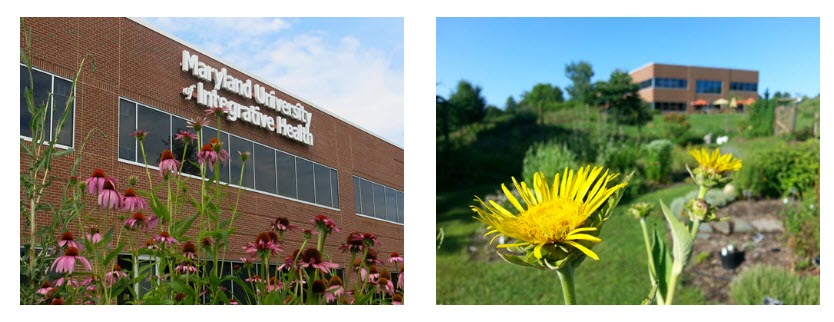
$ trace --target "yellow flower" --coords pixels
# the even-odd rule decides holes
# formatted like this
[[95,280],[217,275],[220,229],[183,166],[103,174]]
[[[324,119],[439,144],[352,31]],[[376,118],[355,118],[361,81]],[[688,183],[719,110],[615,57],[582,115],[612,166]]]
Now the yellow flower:
[[688,151],[696,160],[700,165],[700,167],[706,174],[721,175],[726,172],[741,169],[742,165],[742,161],[738,159],[735,159],[731,153],[721,155],[719,149],[715,149],[711,154],[704,147],[700,150],[694,149]]
[[618,190],[624,187],[626,182],[607,188],[608,183],[620,174],[609,175],[607,170],[600,176],[603,168],[586,166],[575,172],[566,168],[561,178],[556,174],[552,186],[549,186],[543,174],[539,172],[534,175],[533,190],[523,182],[519,185],[515,178],[512,179],[515,186],[526,206],[526,210],[502,183],[502,189],[510,202],[519,213],[515,215],[490,199],[488,204],[477,198],[483,207],[471,206],[472,210],[478,214],[476,219],[489,226],[486,235],[496,234],[494,238],[502,235],[517,240],[513,243],[501,244],[497,248],[524,247],[533,247],[534,256],[538,259],[542,258],[541,248],[546,245],[556,245],[575,248],[595,260],[599,260],[597,254],[577,242],[581,240],[597,243],[602,239],[587,233],[597,231],[596,227],[583,227],[587,219],[606,202],[608,198]]

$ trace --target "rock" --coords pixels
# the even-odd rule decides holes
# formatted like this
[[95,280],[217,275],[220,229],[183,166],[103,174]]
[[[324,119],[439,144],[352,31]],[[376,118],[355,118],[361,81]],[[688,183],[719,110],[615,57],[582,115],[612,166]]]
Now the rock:
[[697,239],[708,240],[710,239],[711,235],[710,233],[698,232],[696,235],[696,237]]
[[698,232],[700,233],[704,233],[708,234],[713,232],[713,231],[712,227],[708,224],[700,224]]
[[742,219],[737,219],[735,220],[734,221],[734,227],[733,231],[737,233],[747,233],[752,232],[754,231],[754,227],[748,222]]
[[726,221],[721,221],[717,222],[713,222],[712,225],[715,230],[724,234],[729,234],[731,233],[731,229],[729,223]]
[[752,225],[756,230],[767,233],[782,232],[785,230],[783,224],[780,220],[769,218],[763,218],[761,219],[757,219],[752,221]]

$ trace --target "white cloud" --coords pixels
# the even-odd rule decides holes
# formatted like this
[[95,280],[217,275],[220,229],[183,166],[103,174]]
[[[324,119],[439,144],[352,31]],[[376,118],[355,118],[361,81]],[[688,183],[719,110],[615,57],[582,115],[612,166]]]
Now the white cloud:
[[392,68],[392,52],[402,55],[402,47],[381,50],[362,43],[357,36],[334,37],[332,31],[299,33],[291,31],[293,23],[283,19],[190,19],[177,21],[169,19],[155,19],[151,23],[168,32],[173,33],[203,50],[241,69],[248,74],[257,76],[399,145],[403,146],[403,70]]

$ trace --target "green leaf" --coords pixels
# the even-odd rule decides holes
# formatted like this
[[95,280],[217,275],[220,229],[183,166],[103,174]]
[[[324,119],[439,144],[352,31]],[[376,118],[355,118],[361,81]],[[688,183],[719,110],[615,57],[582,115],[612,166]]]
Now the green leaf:
[[75,151],[71,148],[67,148],[69,149],[59,150],[57,151],[54,156],[57,157],[59,157],[73,152]]
[[650,291],[647,297],[641,303],[641,305],[647,305],[651,304],[657,293],[659,284],[655,281],[654,285]]
[[115,257],[119,254],[124,245],[121,242],[113,251],[107,254],[102,264],[107,265]]
[[[668,264],[671,260],[671,256],[667,247],[665,240],[660,234],[658,230],[653,228],[653,233],[651,243],[651,250],[653,259],[654,267],[651,267],[650,274],[652,280],[657,281],[658,291],[662,294],[667,294],[668,282],[671,276],[671,268]],[[663,274],[660,277],[659,274]]]
[[175,222],[173,225],[170,232],[174,238],[180,239],[188,230],[199,215],[198,213],[192,216],[180,221]]
[[693,249],[694,241],[688,230],[684,224],[674,216],[662,200],[660,202],[663,213],[669,224],[673,242],[672,256],[674,260],[672,268],[672,273],[676,275],[680,274],[682,272],[688,261]]
[[193,289],[189,287],[185,284],[177,280],[174,280],[170,282],[170,284],[171,288],[176,292],[183,293],[187,295],[187,296],[191,298],[195,298],[195,294]]

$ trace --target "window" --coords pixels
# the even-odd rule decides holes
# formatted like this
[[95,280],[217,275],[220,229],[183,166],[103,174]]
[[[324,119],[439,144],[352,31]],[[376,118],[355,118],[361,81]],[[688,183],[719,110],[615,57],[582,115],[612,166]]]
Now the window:
[[722,81],[700,80],[696,80],[696,93],[708,93],[719,94],[723,91],[721,89],[722,85]]
[[[277,195],[326,207],[339,209],[338,171],[327,166],[303,159],[220,130],[219,139],[230,156],[229,162],[225,165],[219,162],[219,181],[236,186],[239,182],[242,168],[243,178],[241,185],[245,188],[273,195]],[[182,171],[187,175],[199,176],[199,168],[187,161],[197,162],[196,156],[203,144],[207,144],[211,139],[218,138],[218,131],[210,127],[202,127],[201,144],[191,143],[186,150],[184,143],[173,139],[179,131],[195,132],[187,126],[187,120],[126,99],[119,99],[119,106],[118,152],[120,160],[143,163],[142,155],[137,140],[131,135],[139,128],[149,133],[143,142],[149,165],[153,167],[158,164],[161,152],[166,149],[171,149],[177,159],[181,161],[184,153],[187,160]],[[252,153],[244,164],[240,159],[238,151]],[[206,170],[206,177],[213,178],[213,167]]]
[[654,104],[654,108],[663,111],[685,111],[686,109],[686,103],[680,102],[655,102]]
[[395,223],[404,223],[403,210],[403,192],[394,189],[380,184],[376,183],[354,176],[354,194],[355,210],[357,214]]
[[[72,81],[32,68],[31,81],[34,103],[37,106],[48,103],[45,119],[44,134],[48,140],[55,140],[57,135],[57,144],[68,146],[73,146],[74,128],[74,102],[70,102],[67,116],[58,135],[57,126],[64,114],[72,89]],[[30,87],[30,78],[29,69],[24,65],[20,65],[20,137],[32,137],[30,123],[32,119],[25,97],[25,89]],[[49,93],[52,93],[52,101],[49,100]]]
[[640,89],[644,89],[647,88],[652,87],[652,79],[648,79],[639,83]]
[[735,82],[731,82],[730,86],[730,90],[737,91],[749,91],[756,92],[757,90],[757,83]]
[[687,89],[687,79],[659,78],[654,78],[654,86],[658,88],[664,88],[683,89]]

